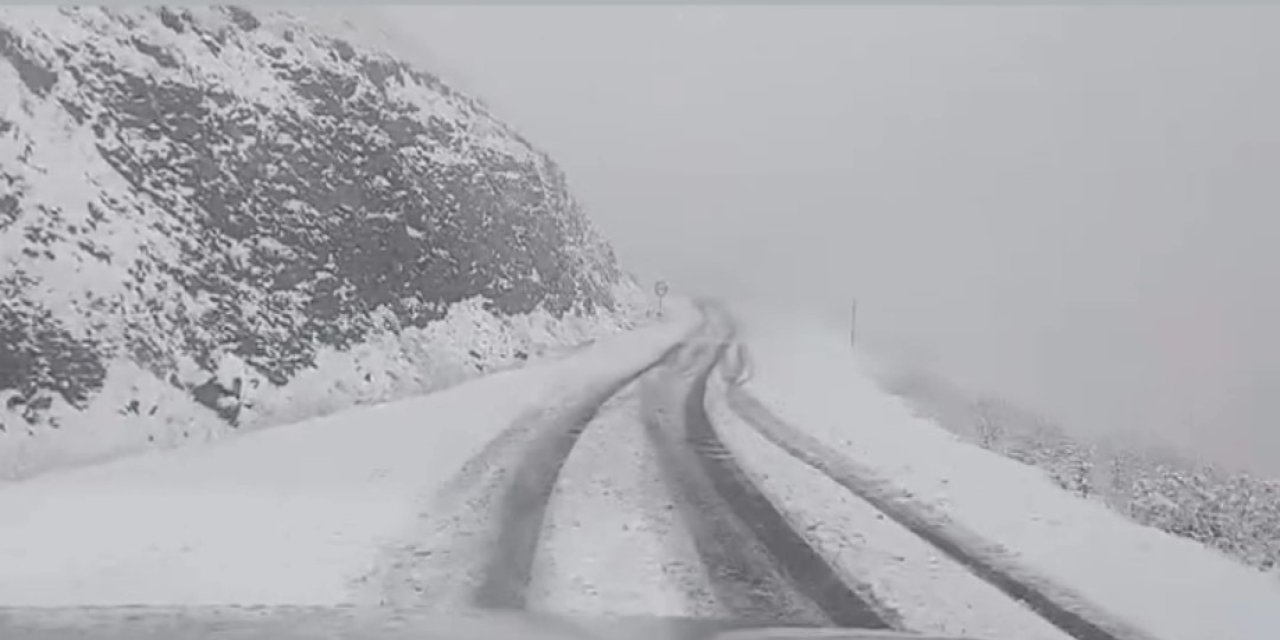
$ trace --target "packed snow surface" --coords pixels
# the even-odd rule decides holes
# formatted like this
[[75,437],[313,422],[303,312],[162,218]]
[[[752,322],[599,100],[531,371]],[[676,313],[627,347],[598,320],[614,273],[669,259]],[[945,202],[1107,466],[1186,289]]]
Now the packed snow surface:
[[568,457],[549,503],[547,519],[540,542],[544,551],[535,560],[531,590],[531,608],[565,614],[612,615],[712,616],[722,614],[704,570],[694,542],[679,515],[639,413],[641,380],[631,385],[603,407]]

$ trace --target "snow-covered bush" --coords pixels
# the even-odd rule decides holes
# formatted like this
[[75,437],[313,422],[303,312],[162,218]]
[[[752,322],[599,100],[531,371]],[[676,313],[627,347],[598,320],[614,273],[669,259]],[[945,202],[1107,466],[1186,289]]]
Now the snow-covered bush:
[[887,390],[906,399],[914,410],[960,436],[987,449],[1041,469],[1062,488],[1081,496],[1096,499],[1139,523],[1205,544],[1263,571],[1280,571],[1280,481],[1259,478],[1245,472],[1231,472],[1191,460],[1153,444],[1113,437],[1093,440],[1070,434],[1057,425],[1000,398],[983,394],[976,397],[927,372],[897,372],[882,379]]
[[318,354],[316,367],[301,372],[286,385],[276,387],[256,377],[246,385],[244,424],[251,426],[277,424],[323,415],[345,407],[389,401],[454,385],[481,374],[511,367],[556,348],[581,344],[629,327],[631,320],[609,314],[570,314],[558,319],[540,308],[529,314],[502,317],[489,311],[485,299],[474,297],[452,306],[445,317],[422,328],[389,326],[349,350],[325,349]]
[[[352,406],[389,401],[446,388],[482,374],[515,366],[554,350],[583,344],[637,325],[647,309],[642,294],[612,313],[603,310],[558,318],[541,308],[527,314],[505,316],[492,313],[486,300],[476,296],[451,306],[443,318],[419,327],[398,327],[392,314],[378,314],[384,329],[346,350],[327,348],[318,353],[313,366],[300,371],[284,385],[273,384],[266,376],[230,352],[221,354],[211,375],[190,362],[179,363],[180,374],[167,381],[123,357],[114,360],[105,375],[103,389],[80,407],[60,397],[51,397],[44,424],[28,424],[23,415],[25,404],[14,390],[0,390],[0,480],[25,477],[48,469],[92,462],[127,453],[219,439],[243,430],[273,426],[332,413]],[[211,398],[200,398],[201,389],[214,389]]]

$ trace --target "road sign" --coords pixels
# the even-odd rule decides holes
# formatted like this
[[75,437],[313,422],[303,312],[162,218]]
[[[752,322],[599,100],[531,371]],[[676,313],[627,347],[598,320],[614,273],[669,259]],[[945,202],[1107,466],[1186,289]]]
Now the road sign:
[[663,297],[667,294],[669,289],[667,283],[664,281],[657,281],[654,286],[654,291],[659,297]]

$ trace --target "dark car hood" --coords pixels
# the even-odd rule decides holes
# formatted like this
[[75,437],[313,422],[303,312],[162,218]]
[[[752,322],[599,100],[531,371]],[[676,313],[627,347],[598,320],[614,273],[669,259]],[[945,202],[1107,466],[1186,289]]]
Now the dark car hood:
[[439,614],[399,610],[352,607],[126,607],[0,608],[0,637],[11,640],[334,640],[599,640],[977,640],[874,630],[823,628],[772,627],[765,623],[725,619],[628,616],[581,618],[518,612],[475,612]]

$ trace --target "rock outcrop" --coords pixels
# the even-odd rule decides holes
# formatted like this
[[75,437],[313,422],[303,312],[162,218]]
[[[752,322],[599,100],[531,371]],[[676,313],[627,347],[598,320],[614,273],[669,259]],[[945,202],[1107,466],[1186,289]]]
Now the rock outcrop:
[[539,310],[557,318],[615,314],[618,288],[633,286],[571,195],[558,167],[475,100],[459,93],[433,75],[380,52],[343,40],[288,14],[230,8],[0,8],[0,393],[4,433],[58,428],[55,404],[85,411],[121,362],[195,398],[229,354],[272,385],[282,386],[315,363],[320,350],[345,350],[382,334],[423,327],[444,317],[453,304],[477,297],[499,318]]

